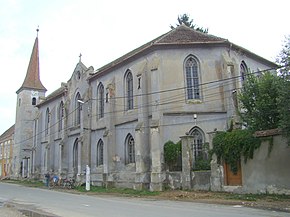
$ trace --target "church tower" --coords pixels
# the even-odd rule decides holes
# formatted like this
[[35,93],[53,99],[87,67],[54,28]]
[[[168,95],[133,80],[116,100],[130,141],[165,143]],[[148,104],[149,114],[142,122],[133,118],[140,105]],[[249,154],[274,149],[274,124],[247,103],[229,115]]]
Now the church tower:
[[34,135],[35,124],[38,114],[38,108],[35,106],[40,102],[40,98],[45,97],[46,89],[43,85],[40,80],[39,71],[39,60],[38,37],[38,28],[37,31],[37,36],[35,40],[27,71],[26,76],[22,85],[17,91],[17,99],[16,112],[15,129],[14,142],[13,155],[12,172],[12,176],[16,178],[24,177],[28,177],[31,175],[31,171],[33,159],[33,155],[35,146]]

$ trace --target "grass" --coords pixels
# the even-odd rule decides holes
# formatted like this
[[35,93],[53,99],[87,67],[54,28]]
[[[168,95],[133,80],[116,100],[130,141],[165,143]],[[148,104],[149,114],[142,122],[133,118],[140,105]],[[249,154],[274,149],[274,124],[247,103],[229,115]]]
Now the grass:
[[[254,202],[257,201],[261,201],[276,202],[288,200],[290,201],[290,195],[265,194],[241,194],[221,192],[209,192],[208,197],[224,200],[250,201]],[[170,190],[166,190],[163,192],[152,192],[148,190],[137,190],[125,188],[107,188],[95,186],[90,186],[90,193],[101,194],[117,194],[123,196],[145,197],[148,196],[162,196],[163,193],[170,192]],[[42,181],[34,180],[13,180],[3,180],[0,182],[13,183],[18,184],[30,187],[43,187],[46,185]],[[87,192],[84,185],[75,188],[74,190],[83,193]],[[189,190],[188,193],[192,193]]]
[[252,201],[256,201],[260,200],[269,201],[277,201],[290,200],[290,195],[284,195],[270,194],[264,193],[266,194],[239,194],[229,193],[225,193],[223,196],[224,199],[231,200],[235,200]]
[[[118,194],[130,196],[155,196],[160,194],[160,192],[153,192],[146,190],[137,190],[125,188],[107,188],[95,186],[90,186],[90,192],[99,193],[105,193]],[[85,186],[80,186],[74,189],[78,191],[81,192],[87,192],[85,188]]]
[[[137,190],[125,188],[107,188],[95,186],[90,186],[90,191],[88,192],[96,193],[105,194],[103,193],[114,194],[119,194],[125,196],[155,196],[160,194],[160,192],[153,192],[146,190]],[[1,182],[11,183],[18,184],[30,187],[44,187],[45,185],[46,184],[41,181],[35,180],[16,180],[11,179],[7,180],[2,180]],[[85,186],[79,186],[73,189],[75,190],[82,193],[87,192],[85,188]]]
[[6,180],[2,180],[1,182],[11,183],[16,184],[18,184],[30,187],[43,187],[45,185],[42,181],[36,180],[19,180],[10,179]]

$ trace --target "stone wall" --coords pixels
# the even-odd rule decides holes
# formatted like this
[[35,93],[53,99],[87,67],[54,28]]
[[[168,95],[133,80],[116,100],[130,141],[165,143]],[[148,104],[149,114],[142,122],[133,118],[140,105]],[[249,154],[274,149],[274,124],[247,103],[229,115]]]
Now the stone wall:
[[243,160],[242,162],[243,191],[249,193],[265,193],[286,194],[290,195],[290,167],[289,169],[290,161],[290,146],[288,146],[286,139],[279,135],[275,135],[273,138],[273,143],[272,145],[269,139],[264,139],[259,149],[254,152],[254,158],[249,160],[245,164]]
[[[194,190],[210,190],[210,181],[211,171],[193,171],[192,173],[191,180],[192,186],[190,187]],[[182,189],[182,182],[183,184],[182,176],[182,172],[167,172],[166,175],[166,179],[165,188],[168,188],[173,190],[176,189]]]
[[229,186],[225,185],[225,175],[223,166],[218,164],[214,155],[211,164],[211,190],[216,191],[228,191],[238,193],[259,193],[282,194],[290,195],[290,171],[289,167],[290,163],[290,146],[288,146],[287,140],[284,138],[277,132],[273,134],[273,130],[271,131],[266,131],[257,133],[256,136],[262,138],[262,142],[260,147],[254,151],[254,155],[253,159],[248,159],[246,163],[242,158],[241,162],[242,186]]

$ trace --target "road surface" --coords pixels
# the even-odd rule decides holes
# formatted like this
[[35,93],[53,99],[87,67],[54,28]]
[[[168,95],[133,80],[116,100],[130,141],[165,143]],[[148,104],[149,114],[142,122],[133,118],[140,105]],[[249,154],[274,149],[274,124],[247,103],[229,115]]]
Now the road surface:
[[88,217],[92,216],[97,217],[146,217],[150,216],[155,217],[215,217],[219,216],[228,217],[266,217],[289,217],[289,213],[277,212],[265,210],[255,209],[238,206],[229,206],[199,203],[148,199],[142,198],[132,198],[108,196],[93,196],[73,194],[61,192],[45,189],[33,188],[12,184],[4,183],[0,183],[0,203],[10,203],[17,204],[17,207],[24,209],[36,209],[41,210],[47,213],[54,214],[48,216],[73,217]]

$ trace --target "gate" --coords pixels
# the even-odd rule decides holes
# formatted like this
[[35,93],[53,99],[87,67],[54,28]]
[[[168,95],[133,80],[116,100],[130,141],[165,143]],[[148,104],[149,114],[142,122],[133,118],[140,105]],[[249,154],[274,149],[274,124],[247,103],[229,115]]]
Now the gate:
[[241,165],[240,161],[236,163],[238,164],[237,167],[238,169],[236,173],[232,172],[231,167],[229,164],[225,163],[224,162],[225,179],[225,185],[234,186],[241,186],[242,184],[242,180]]

